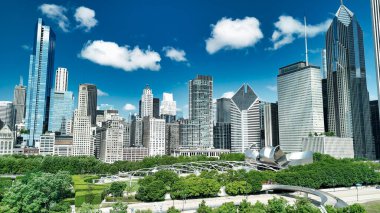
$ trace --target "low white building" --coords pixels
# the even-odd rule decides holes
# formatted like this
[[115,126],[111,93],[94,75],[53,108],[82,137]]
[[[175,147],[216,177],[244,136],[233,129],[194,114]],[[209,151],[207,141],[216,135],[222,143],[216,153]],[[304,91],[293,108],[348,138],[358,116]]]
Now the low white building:
[[172,155],[176,157],[183,156],[196,156],[203,155],[209,157],[215,157],[220,158],[218,157],[222,154],[226,154],[232,152],[228,149],[194,149],[181,148],[174,150],[172,153]]
[[146,157],[148,156],[148,148],[142,147],[124,147],[123,150],[123,160],[126,161],[141,161]]
[[40,149],[39,150],[40,155],[46,156],[47,155],[53,155],[54,153],[55,134],[56,133],[46,133],[42,135],[41,135],[39,140],[36,142],[36,146]]
[[309,151],[316,152],[324,154],[327,154],[335,158],[354,158],[354,156],[353,139],[351,138],[329,137],[323,136],[317,136],[313,137],[306,137],[302,138],[302,141],[303,151]]
[[54,147],[54,153],[52,154],[59,156],[72,156],[73,154],[73,137],[71,136],[56,136]]
[[0,131],[0,155],[9,155],[13,154],[14,138],[14,137],[13,133],[8,125],[4,125],[2,129]]

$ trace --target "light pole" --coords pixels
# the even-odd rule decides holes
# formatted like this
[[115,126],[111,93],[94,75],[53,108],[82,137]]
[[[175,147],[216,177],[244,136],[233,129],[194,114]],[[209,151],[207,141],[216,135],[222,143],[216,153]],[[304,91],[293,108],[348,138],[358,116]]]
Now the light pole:
[[356,184],[357,194],[357,201],[359,201],[358,196],[358,187],[360,187],[362,185],[359,183]]

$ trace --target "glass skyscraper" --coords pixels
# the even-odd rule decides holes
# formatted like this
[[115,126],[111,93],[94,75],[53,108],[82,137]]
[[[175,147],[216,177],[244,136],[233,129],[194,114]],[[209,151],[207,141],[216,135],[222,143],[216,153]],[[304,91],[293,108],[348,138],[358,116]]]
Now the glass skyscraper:
[[67,122],[71,122],[73,118],[74,106],[74,97],[72,92],[70,91],[58,92],[52,91],[51,94],[50,110],[49,115],[49,119],[48,130],[52,132],[59,132],[65,135],[66,131]]
[[335,132],[338,137],[353,137],[355,157],[365,157],[369,159],[374,159],[374,144],[371,126],[369,102],[369,95],[367,90],[365,61],[364,56],[363,33],[355,15],[347,7],[342,4],[336,14],[326,34],[327,68],[328,109],[328,123],[329,131]]
[[33,50],[31,57],[30,55],[29,75],[27,92],[26,117],[26,128],[30,131],[27,145],[31,147],[35,146],[35,140],[39,139],[40,135],[44,133],[48,128],[49,109],[50,99],[50,93],[52,84],[54,63],[55,35],[52,29],[48,26],[44,25],[42,19],[38,19],[36,26]]

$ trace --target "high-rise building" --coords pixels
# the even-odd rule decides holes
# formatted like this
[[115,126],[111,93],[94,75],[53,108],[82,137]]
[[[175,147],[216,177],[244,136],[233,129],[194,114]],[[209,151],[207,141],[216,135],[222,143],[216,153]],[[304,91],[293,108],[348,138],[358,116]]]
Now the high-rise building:
[[167,155],[170,155],[174,150],[178,149],[180,144],[179,140],[179,123],[166,123],[165,132],[165,141],[166,139],[165,146],[165,151]]
[[143,91],[143,93],[141,97],[140,117],[143,118],[147,116],[149,116],[153,117],[153,94],[151,89],[149,85],[146,85],[146,86]]
[[14,140],[14,134],[8,125],[4,125],[1,129],[0,127],[0,155],[11,155],[13,154]]
[[72,122],[74,113],[74,96],[72,92],[70,91],[62,91],[58,92],[52,90],[49,117],[49,121],[48,130],[52,132],[58,132],[62,134],[66,134],[68,132],[72,132],[69,130],[67,130],[68,126],[68,123]]
[[63,92],[67,91],[68,87],[68,72],[66,68],[59,67],[56,71],[55,80],[55,91],[58,92]]
[[270,146],[274,147],[279,145],[279,136],[278,115],[278,104],[276,103],[264,103],[262,107],[263,107],[263,117],[262,115],[263,120],[263,124],[264,138],[264,142],[263,146]]
[[379,113],[378,100],[372,100],[374,101],[370,101],[371,119],[371,123],[372,129],[375,145],[375,149],[376,159],[380,159],[380,118]]
[[26,97],[26,87],[24,86],[23,85],[22,77],[20,77],[20,84],[15,87],[14,92],[14,97],[13,101],[15,117],[15,124],[19,124],[22,123],[25,118]]
[[324,124],[324,128],[325,132],[327,132],[329,131],[328,124],[328,94],[327,79],[325,78],[321,80],[322,84],[322,94],[323,106]]
[[175,121],[176,119],[176,101],[173,100],[173,94],[171,93],[163,93],[163,99],[161,103],[160,112],[161,118],[166,120],[167,123],[171,123]]
[[231,100],[228,98],[221,98],[216,100],[216,117],[215,115],[216,122],[214,128],[213,126],[214,148],[219,149],[231,149]]
[[50,98],[53,74],[55,45],[55,35],[52,29],[48,26],[44,25],[42,19],[38,19],[35,33],[33,53],[30,57],[28,86],[27,91],[26,112],[25,125],[29,132],[28,146],[33,147],[35,144],[35,140],[39,139],[40,135],[44,133],[48,128],[50,102]]
[[130,123],[125,120],[122,121],[123,127],[123,147],[130,147],[131,145],[130,136],[131,132],[130,134],[131,127]]
[[131,117],[133,118],[132,119],[130,133],[130,145],[133,146],[138,147],[143,146],[143,125],[142,120],[139,116],[135,115]]
[[310,133],[314,134],[316,132],[319,134],[324,132],[323,104],[322,99],[321,76],[319,67],[308,65],[303,61],[280,68],[279,73],[277,78],[278,98],[279,139],[279,141],[281,148],[284,152],[295,152],[302,151],[302,138],[307,137]]
[[370,159],[375,159],[374,144],[370,120],[369,95],[367,89],[363,37],[363,33],[361,28],[354,13],[342,4],[339,8],[327,32],[326,37],[327,70],[328,104],[329,130],[335,133],[339,137],[353,137],[355,157],[364,157]]
[[12,102],[10,101],[0,101],[0,120],[2,124],[0,127],[1,129],[3,125],[7,125],[12,129],[10,130],[14,130],[14,122],[15,118],[14,113],[14,107]]
[[124,128],[121,117],[117,117],[115,116],[105,122],[104,121],[105,132],[102,136],[100,146],[100,158],[103,162],[110,163],[114,163],[115,161],[119,161],[123,160],[123,156]]
[[[372,17],[373,35],[374,39],[375,57],[376,73],[377,79],[377,83],[378,95],[380,95],[380,0],[371,0]],[[375,132],[372,133],[375,134]]]
[[189,119],[194,123],[199,124],[200,130],[200,142],[198,147],[209,148],[213,146],[213,131],[212,108],[213,82],[213,80],[211,76],[198,75],[195,79],[189,81]]
[[193,121],[188,119],[184,119],[180,121],[179,130],[180,144],[180,148],[194,148],[192,149],[202,148],[201,143],[200,135],[201,135],[200,123],[197,121]]
[[[95,120],[96,112],[96,85],[81,84],[79,87],[78,103],[78,107],[75,111],[74,115],[73,130],[73,155],[78,156],[84,155],[87,156],[93,156],[95,152],[94,143],[94,132],[92,126],[92,112]],[[92,111],[95,110],[95,112]]]
[[256,150],[260,150],[261,146],[261,138],[260,115],[260,101],[258,97],[255,93],[250,86],[245,84],[241,86],[231,99],[230,111],[231,127],[231,152],[236,153],[244,153],[248,149]]
[[158,118],[159,120],[160,116],[160,99],[158,98],[153,98],[153,116],[154,118]]
[[143,146],[147,148],[148,148],[149,157],[150,156],[165,155],[165,120],[161,119],[157,119],[149,116],[145,116],[143,119]]

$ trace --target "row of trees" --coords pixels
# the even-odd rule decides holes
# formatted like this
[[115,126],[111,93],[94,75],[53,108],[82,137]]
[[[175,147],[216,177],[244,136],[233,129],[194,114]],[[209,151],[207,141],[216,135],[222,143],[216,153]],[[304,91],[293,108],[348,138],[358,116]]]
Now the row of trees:
[[[93,157],[87,157],[83,156],[77,157],[73,156],[69,157],[51,156],[36,156],[14,155],[8,156],[0,156],[0,174],[24,174],[34,172],[56,173],[59,171],[67,171],[71,174],[115,174],[121,171],[132,171],[144,168],[148,168],[161,165],[171,165],[177,163],[182,163],[200,161],[213,161],[219,159],[203,156],[196,156],[188,157],[182,156],[178,157],[168,156],[164,156],[148,157],[139,162],[119,161],[112,164],[104,163]],[[220,159],[227,160],[244,160],[244,154],[224,154]]]

